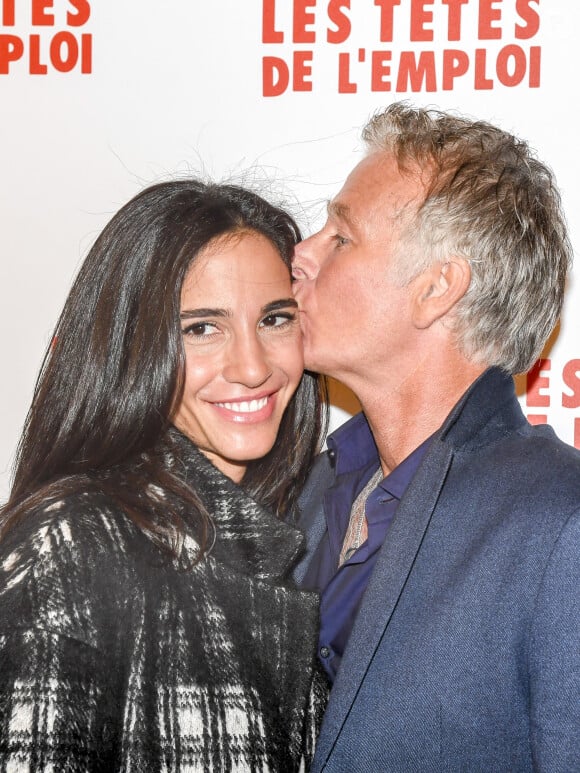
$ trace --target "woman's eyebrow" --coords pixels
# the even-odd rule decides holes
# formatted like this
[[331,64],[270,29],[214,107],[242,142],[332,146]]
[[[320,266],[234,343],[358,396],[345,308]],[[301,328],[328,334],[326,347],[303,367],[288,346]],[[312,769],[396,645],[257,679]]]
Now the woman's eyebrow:
[[[187,309],[180,311],[180,319],[185,319],[211,317],[222,317],[226,318],[232,316],[232,312],[226,309],[206,307],[188,310]],[[267,304],[261,308],[261,313],[270,313],[277,310],[290,307],[297,308],[298,304],[292,296],[288,298],[278,299]]]
[[196,309],[180,311],[180,319],[211,317],[227,317],[231,316],[231,312],[225,309],[217,308],[198,308]]
[[275,311],[284,308],[292,307],[293,308],[298,308],[297,301],[292,297],[273,301],[269,303],[262,307],[262,313],[267,313]]

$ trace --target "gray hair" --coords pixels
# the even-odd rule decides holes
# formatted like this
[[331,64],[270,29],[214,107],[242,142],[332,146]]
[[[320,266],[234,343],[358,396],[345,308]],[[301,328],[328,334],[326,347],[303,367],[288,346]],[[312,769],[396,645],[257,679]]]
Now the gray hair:
[[[405,229],[398,258],[402,282],[408,281],[436,261],[444,261],[455,254],[469,261],[472,273],[470,287],[453,311],[453,328],[458,347],[469,358],[487,365],[496,365],[513,374],[528,370],[540,353],[560,316],[567,273],[572,261],[572,250],[553,172],[536,158],[526,142],[492,125],[432,109],[413,108],[401,101],[372,116],[362,133],[369,152],[384,151],[394,154],[402,174],[418,173],[427,181],[425,199]],[[408,258],[411,262],[403,265],[403,254]]]

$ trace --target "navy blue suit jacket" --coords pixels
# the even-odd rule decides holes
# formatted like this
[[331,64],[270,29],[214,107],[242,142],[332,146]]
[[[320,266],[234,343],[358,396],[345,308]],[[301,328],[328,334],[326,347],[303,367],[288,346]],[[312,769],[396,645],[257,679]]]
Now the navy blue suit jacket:
[[[580,766],[580,453],[557,439],[548,427],[530,427],[521,411],[511,378],[491,368],[473,385],[442,426],[400,504],[367,589],[336,680],[320,736],[312,771],[427,773],[449,771],[578,773]],[[324,494],[335,475],[326,455],[321,455],[302,499],[302,525],[308,537],[308,551],[295,576],[299,580],[325,527]]]

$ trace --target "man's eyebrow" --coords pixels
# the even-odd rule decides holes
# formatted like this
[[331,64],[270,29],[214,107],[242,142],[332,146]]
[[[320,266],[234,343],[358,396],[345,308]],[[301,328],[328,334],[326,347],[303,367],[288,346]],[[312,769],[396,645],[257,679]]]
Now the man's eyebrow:
[[330,200],[327,205],[327,209],[328,215],[342,220],[350,226],[355,226],[356,224],[352,214],[351,210],[347,205],[335,200]]
[[297,301],[292,297],[273,301],[269,303],[262,307],[262,313],[271,313],[278,310],[289,307],[294,308],[298,308]]
[[217,308],[198,308],[196,309],[180,311],[180,319],[182,319],[212,317],[228,317],[232,315],[228,310]]

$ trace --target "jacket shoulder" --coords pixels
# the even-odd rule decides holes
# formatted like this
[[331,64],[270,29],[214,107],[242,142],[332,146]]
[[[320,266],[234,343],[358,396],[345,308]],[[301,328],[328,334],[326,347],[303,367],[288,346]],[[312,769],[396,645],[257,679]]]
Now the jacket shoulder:
[[308,477],[304,488],[299,498],[298,503],[299,516],[298,521],[298,526],[304,530],[309,524],[320,508],[325,494],[329,487],[332,486],[335,480],[335,470],[332,461],[330,451],[326,451],[319,454],[316,458]]
[[138,530],[107,496],[97,492],[77,492],[44,504],[24,514],[5,534],[0,542],[0,604],[8,613],[2,617],[10,628],[32,629],[38,627],[94,645],[94,616],[109,608],[125,589],[134,585],[135,579],[131,563],[125,559],[130,543]]
[[49,556],[56,557],[57,552],[71,550],[81,547],[89,552],[98,551],[110,552],[115,545],[120,545],[127,537],[127,531],[130,526],[129,520],[111,498],[99,491],[75,491],[59,498],[52,498],[22,514],[15,523],[6,530],[0,542],[0,556],[5,559],[8,552],[37,560],[47,560]]
[[329,487],[333,485],[335,478],[335,471],[328,451],[320,454],[316,459],[298,503],[298,516],[296,520],[296,526],[304,533],[306,540],[306,548],[301,558],[293,570],[293,576],[298,585],[301,584],[313,555],[321,540],[326,530],[326,519],[323,504],[324,496]]

